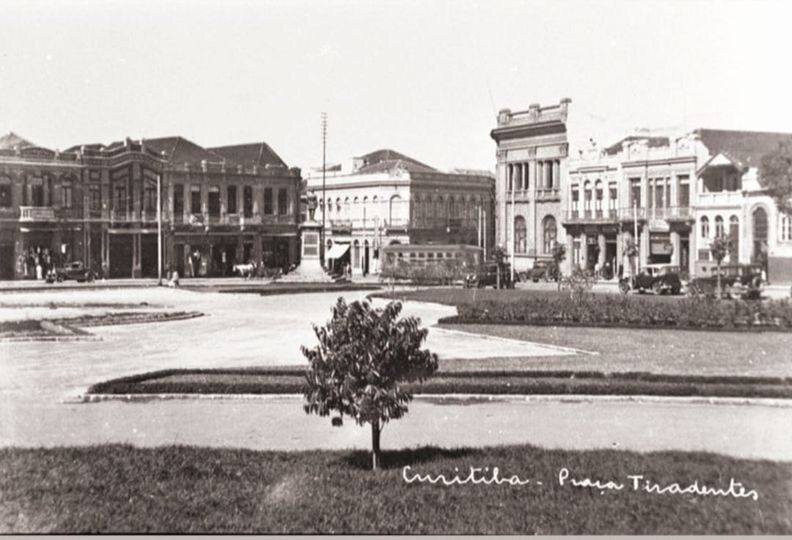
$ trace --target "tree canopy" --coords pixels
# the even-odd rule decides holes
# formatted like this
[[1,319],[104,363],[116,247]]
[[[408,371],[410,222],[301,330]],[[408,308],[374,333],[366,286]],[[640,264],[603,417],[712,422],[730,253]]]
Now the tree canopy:
[[760,174],[766,188],[775,201],[779,209],[788,214],[792,213],[792,136],[787,141],[780,143],[777,149],[764,156],[761,161]]

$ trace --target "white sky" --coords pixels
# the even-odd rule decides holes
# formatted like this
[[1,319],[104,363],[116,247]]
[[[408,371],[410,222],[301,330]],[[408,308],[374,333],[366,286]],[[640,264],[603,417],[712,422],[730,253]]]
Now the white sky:
[[525,109],[531,103],[552,104],[567,96],[573,99],[569,115],[581,131],[606,143],[632,127],[708,127],[792,132],[792,77],[790,73],[792,2],[682,1],[585,2],[449,1],[170,1],[0,1],[0,132],[15,132],[43,146],[62,149],[74,144],[179,134],[206,146],[266,140],[290,166],[310,167],[321,163],[320,112],[329,113],[328,162],[388,146],[435,166],[494,169],[495,144],[489,137],[498,108]]

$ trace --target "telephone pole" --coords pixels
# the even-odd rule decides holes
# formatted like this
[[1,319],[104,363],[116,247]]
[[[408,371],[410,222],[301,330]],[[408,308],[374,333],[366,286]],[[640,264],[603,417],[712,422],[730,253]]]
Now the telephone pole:
[[322,227],[320,236],[321,246],[320,245],[321,263],[324,267],[325,259],[325,233],[327,204],[326,193],[326,150],[327,128],[327,113],[322,111],[321,116],[322,152]]

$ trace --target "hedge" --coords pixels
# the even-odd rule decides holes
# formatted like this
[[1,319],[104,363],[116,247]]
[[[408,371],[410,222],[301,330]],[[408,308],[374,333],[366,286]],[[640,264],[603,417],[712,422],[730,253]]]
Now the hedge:
[[566,295],[527,297],[519,302],[488,300],[472,303],[463,303],[457,306],[458,316],[453,322],[460,323],[483,323],[585,326],[642,327],[656,327],[690,329],[792,330],[792,305],[788,300],[756,302],[738,300],[722,301],[714,299],[686,298],[663,302],[650,301],[641,297],[620,295],[587,295],[580,298],[572,298]]

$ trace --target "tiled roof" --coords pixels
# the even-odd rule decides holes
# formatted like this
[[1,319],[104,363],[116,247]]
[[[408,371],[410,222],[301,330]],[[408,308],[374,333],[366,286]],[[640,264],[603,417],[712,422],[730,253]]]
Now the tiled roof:
[[277,166],[286,167],[285,163],[265,142],[256,143],[232,145],[208,148],[207,150],[223,157],[230,162],[248,167],[255,165],[262,166]]
[[701,128],[694,131],[709,151],[710,155],[715,155],[721,153],[744,166],[758,167],[763,156],[776,149],[781,142],[786,141],[792,142],[792,133],[762,132],[706,129]]
[[37,145],[23,138],[12,132],[9,133],[0,137],[0,150],[13,150],[18,147],[21,149],[32,147],[37,147]]
[[387,171],[397,167],[413,172],[426,172],[435,171],[437,170],[410,157],[390,149],[382,149],[358,157],[364,163],[358,172],[363,174],[368,173]]
[[187,163],[194,165],[198,165],[204,160],[211,163],[218,163],[222,162],[224,158],[220,155],[202,147],[180,136],[159,138],[145,139],[143,141],[146,147],[154,150],[159,153],[165,152],[164,158],[170,163],[174,165],[180,165]]

